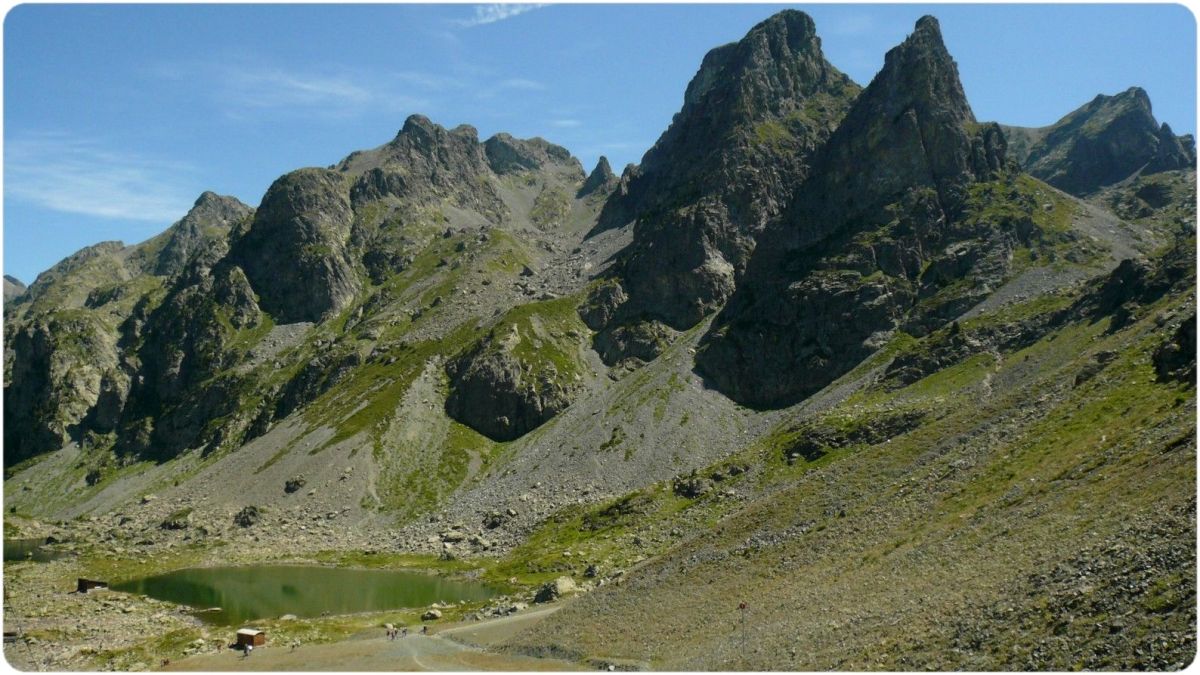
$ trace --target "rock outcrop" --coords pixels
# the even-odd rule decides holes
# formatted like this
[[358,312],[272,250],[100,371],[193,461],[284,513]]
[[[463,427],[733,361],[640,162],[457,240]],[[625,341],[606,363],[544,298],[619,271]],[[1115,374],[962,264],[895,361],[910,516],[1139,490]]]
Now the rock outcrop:
[[491,181],[489,159],[474,127],[463,125],[448,130],[421,115],[413,115],[407,118],[401,130],[392,141],[376,149],[352,153],[337,166],[337,172],[351,177],[350,200],[356,209],[368,203],[390,197],[413,206],[439,205],[444,200],[460,208],[477,212],[497,224],[506,216],[508,211]]
[[446,366],[451,388],[445,407],[448,415],[494,440],[503,441],[515,439],[542,425],[570,405],[592,376],[580,355],[585,348],[582,326],[572,312],[573,304],[567,299],[529,305],[514,311],[500,321],[482,340]]
[[78,428],[100,397],[103,381],[118,369],[116,344],[117,336],[98,318],[82,312],[49,314],[37,317],[7,334],[11,356],[11,368],[4,398],[4,462],[9,465],[43,452],[58,449],[78,435]]
[[615,188],[619,180],[613,173],[607,158],[601,155],[597,164],[577,192],[576,197],[583,198],[595,195],[607,195]]
[[210,268],[228,252],[230,232],[233,228],[251,216],[255,210],[232,197],[224,196],[205,191],[196,201],[188,213],[164,233],[165,241],[152,266],[152,274],[169,277],[179,274],[192,264],[198,264]]
[[1113,96],[1100,95],[1049,127],[1037,128],[1004,127],[1005,135],[1017,140],[1014,146],[1020,151],[1013,157],[1031,174],[1071,194],[1086,195],[1140,173],[1144,175],[1164,171],[1194,167],[1196,160],[1194,139],[1190,136],[1176,136],[1167,124],[1159,124],[1154,118],[1148,94],[1138,86]]
[[499,133],[487,139],[483,145],[488,164],[492,170],[499,175],[544,169],[555,166],[569,167],[577,180],[583,180],[583,170],[577,159],[572,156],[568,150],[539,138],[525,139],[517,139],[506,133]]
[[540,426],[569,405],[575,394],[574,388],[564,384],[554,368],[536,375],[526,373],[521,360],[505,349],[490,349],[487,343],[482,349],[452,363],[448,369],[453,382],[452,391],[446,402],[446,413],[496,441],[513,440]]
[[321,320],[344,308],[355,296],[361,287],[348,246],[353,218],[350,196],[342,176],[336,172],[320,169],[303,169],[285,175],[275,181],[267,191],[248,231],[234,245],[230,253],[231,261],[242,268],[259,298],[260,306],[280,323]]
[[[859,97],[816,159],[816,166],[777,226],[765,233],[744,282],[715,323],[697,356],[697,367],[725,393],[743,404],[766,407],[788,404],[817,391],[874,350],[876,338],[901,325],[923,291],[923,272],[939,255],[958,260],[966,250],[973,251],[951,275],[959,279],[995,252],[1004,260],[1005,247],[979,242],[957,251],[948,247],[957,240],[988,236],[988,228],[960,227],[973,183],[990,179],[1005,168],[1005,144],[997,125],[977,124],[963,92],[955,63],[945,49],[936,19],[924,16],[904,43],[888,52],[883,68]],[[949,260],[933,269],[950,270]]]
[[9,302],[20,296],[25,292],[26,288],[25,284],[13,276],[5,274],[3,277],[3,298],[5,302]]

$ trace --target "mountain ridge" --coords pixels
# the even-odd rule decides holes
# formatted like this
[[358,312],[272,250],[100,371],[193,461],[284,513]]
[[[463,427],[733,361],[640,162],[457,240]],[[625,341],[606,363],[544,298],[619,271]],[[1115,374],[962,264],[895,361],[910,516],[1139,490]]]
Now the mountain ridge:
[[[633,664],[654,668],[1165,668],[1183,665],[1195,652],[1195,167],[1169,145],[1135,92],[1129,98],[1141,154],[1176,158],[1150,173],[1147,162],[1095,166],[1130,171],[1097,191],[1073,195],[1021,170],[1031,139],[975,117],[936,18],[922,17],[864,89],[824,60],[812,18],[786,9],[705,56],[675,118],[643,162],[615,176],[605,157],[589,172],[565,149],[541,138],[489,137],[413,114],[386,144],[278,177],[255,208],[206,191],[180,221],[143,244],[100,243],[65,258],[5,306],[5,531],[64,540],[78,555],[40,567],[59,577],[120,580],[177,566],[288,560],[389,567],[417,565],[498,585],[507,597],[444,611],[457,620],[507,614],[515,603],[562,595],[563,610],[502,641],[501,649],[558,655],[586,665]],[[46,644],[51,664],[72,667],[151,665],[181,655],[128,629],[114,635],[103,607],[92,627]],[[373,616],[268,622],[275,640],[396,621]],[[60,621],[69,606],[40,607],[39,589],[22,573],[11,604],[18,617]],[[1105,139],[1126,127],[1103,96],[1087,116]],[[749,604],[745,653],[730,642],[740,601]],[[173,612],[164,628],[213,637]],[[118,646],[99,654],[79,648],[100,636]],[[1054,147],[1075,146],[1064,130]]]

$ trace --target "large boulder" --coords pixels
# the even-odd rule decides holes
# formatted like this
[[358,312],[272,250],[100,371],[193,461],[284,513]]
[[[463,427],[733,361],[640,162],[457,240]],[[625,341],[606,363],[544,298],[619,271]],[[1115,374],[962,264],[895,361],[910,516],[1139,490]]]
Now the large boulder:
[[535,595],[534,602],[539,603],[545,603],[552,602],[568,594],[576,592],[578,588],[573,579],[566,576],[560,576],[554,580],[546,583],[540,587]]

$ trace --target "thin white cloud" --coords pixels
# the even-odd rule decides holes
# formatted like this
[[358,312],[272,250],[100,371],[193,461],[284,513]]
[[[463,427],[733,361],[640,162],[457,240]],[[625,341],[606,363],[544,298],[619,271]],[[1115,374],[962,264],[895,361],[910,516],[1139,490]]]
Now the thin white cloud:
[[579,119],[556,119],[550,121],[550,125],[559,128],[577,128],[583,125]]
[[265,70],[239,70],[229,69],[226,83],[237,96],[241,104],[262,107],[335,104],[340,105],[360,105],[371,100],[372,95],[369,90],[345,79],[315,75],[301,75],[273,69]]
[[218,69],[217,81],[221,100],[234,107],[229,112],[236,117],[243,117],[246,108],[294,111],[340,118],[354,116],[371,110],[410,111],[429,108],[428,100],[404,93],[396,84],[407,83],[409,87],[432,88],[435,82],[434,77],[416,73],[402,73],[395,76],[393,86],[381,86],[358,76],[339,74],[297,72],[274,68],[224,66]]
[[528,92],[543,91],[547,90],[547,86],[540,82],[523,78],[508,78],[499,81],[487,87],[480,89],[477,94],[477,98],[482,99],[490,99],[504,92],[513,91],[521,91]]
[[536,81],[520,78],[510,78],[501,81],[496,86],[497,89],[507,89],[533,91],[546,90],[546,85]]
[[267,111],[273,116],[288,114],[343,119],[374,111],[406,113],[430,110],[430,102],[423,94],[462,87],[463,83],[455,78],[418,71],[402,71],[384,74],[333,68],[318,72],[260,65],[240,60],[235,62],[188,62],[162,63],[146,69],[146,73],[153,78],[186,81],[192,89],[200,91],[230,119],[261,120]]
[[494,3],[474,6],[474,14],[471,18],[454,21],[456,25],[466,28],[493,23],[511,18],[530,11],[546,6],[544,3]]
[[7,197],[57,212],[107,218],[167,224],[183,216],[197,194],[193,179],[194,168],[186,163],[164,160],[104,147],[97,142],[75,139],[64,134],[42,133],[16,138],[6,144],[5,188]]

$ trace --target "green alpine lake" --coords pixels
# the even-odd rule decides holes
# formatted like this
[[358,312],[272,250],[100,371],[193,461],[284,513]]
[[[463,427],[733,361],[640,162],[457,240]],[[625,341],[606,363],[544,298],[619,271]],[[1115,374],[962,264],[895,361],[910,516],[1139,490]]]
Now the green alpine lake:
[[488,599],[498,592],[484,584],[450,580],[434,575],[410,572],[292,565],[246,566],[185,569],[113,585],[113,590],[139,594],[196,608],[204,621],[216,624],[231,625],[289,614],[304,617],[422,607],[438,602],[451,603]]
[[40,538],[28,538],[24,539],[4,539],[3,560],[7,562],[25,561],[46,562],[63,557],[65,554],[59,551],[54,551],[45,548],[45,540]]

